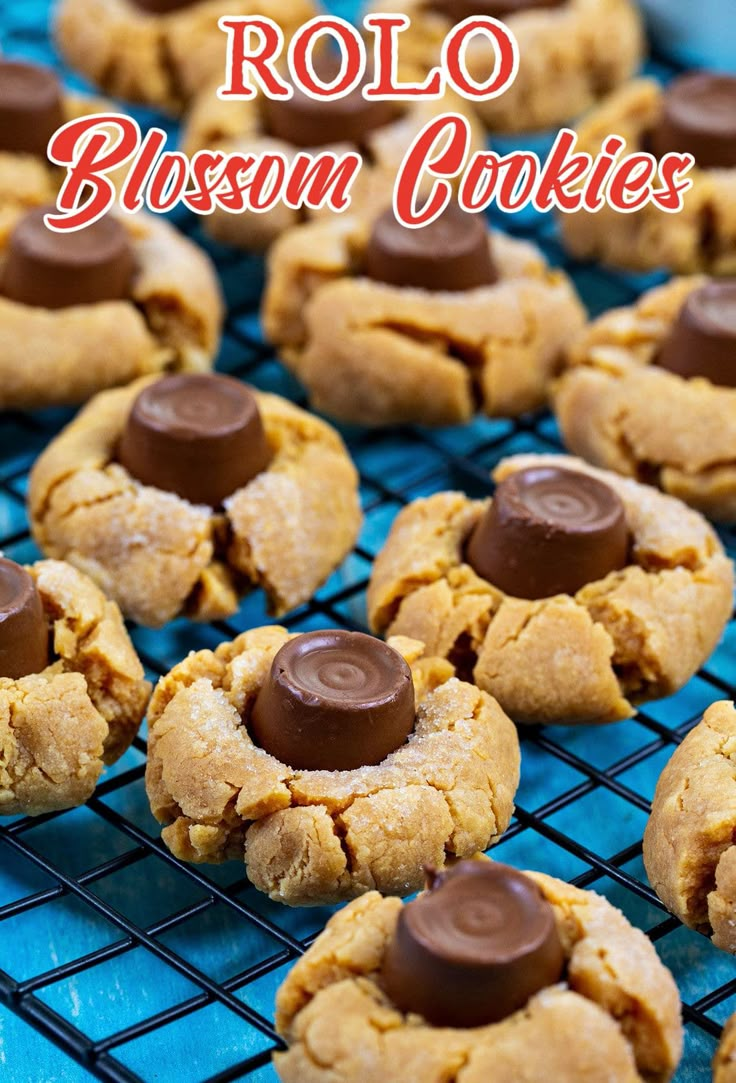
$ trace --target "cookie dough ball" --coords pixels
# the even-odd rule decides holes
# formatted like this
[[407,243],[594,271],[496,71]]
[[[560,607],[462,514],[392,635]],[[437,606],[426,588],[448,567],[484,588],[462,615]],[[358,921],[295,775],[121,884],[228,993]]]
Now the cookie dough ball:
[[613,132],[625,138],[628,152],[647,151],[659,155],[672,151],[694,154],[696,165],[688,175],[694,186],[684,195],[683,210],[672,215],[651,204],[624,215],[605,205],[596,214],[584,210],[560,216],[560,226],[565,247],[578,259],[593,260],[636,271],[664,269],[680,274],[736,275],[736,127],[733,121],[736,110],[736,76],[685,75],[664,89],[652,79],[638,79],[621,88],[578,125],[578,151],[598,154],[603,140]]
[[274,900],[289,905],[329,904],[377,889],[387,894],[408,895],[423,886],[425,864],[441,869],[449,859],[469,857],[495,843],[510,822],[519,775],[519,745],[515,727],[491,697],[456,679],[447,661],[426,656],[422,644],[401,638],[382,644],[365,636],[335,631],[293,636],[280,627],[251,630],[215,650],[192,654],[158,683],[149,712],[150,740],[146,784],[153,814],[164,824],[163,840],[179,859],[198,862],[244,859],[250,881]]
[[449,425],[470,420],[478,408],[491,415],[514,416],[544,406],[550,382],[558,372],[564,349],[584,326],[584,310],[564,272],[550,269],[536,246],[487,230],[484,218],[466,214],[452,204],[436,223],[416,231],[403,228],[388,210],[372,226],[352,217],[300,226],[283,237],[271,250],[263,309],[264,328],[286,366],[304,383],[314,407],[342,420],[372,426],[402,423]]
[[60,234],[47,229],[43,218],[52,206],[31,209],[15,206],[0,212],[0,409],[27,409],[83,402],[101,390],[130,382],[147,374],[172,370],[205,371],[211,367],[219,345],[223,306],[215,270],[205,254],[167,222],[145,215],[120,217],[109,215],[82,231]]
[[[297,92],[290,101],[274,102],[262,95],[248,102],[217,99],[216,94],[219,83],[215,80],[196,97],[182,133],[182,148],[192,156],[203,149],[257,157],[269,153],[278,153],[291,162],[302,152],[343,154],[351,151],[360,153],[364,161],[349,190],[350,214],[369,221],[381,214],[391,203],[398,173],[409,146],[431,120],[451,112],[464,117],[470,129],[469,154],[481,151],[485,145],[483,130],[466,100],[447,90],[440,99],[391,102],[367,102],[362,96],[362,84],[344,98],[333,102],[315,101]],[[205,228],[217,241],[251,250],[264,250],[289,229],[313,218],[330,224],[341,217],[329,209],[289,208],[282,202],[265,213],[232,214],[218,208],[205,220]],[[325,81],[332,81],[333,75],[323,74]],[[449,181],[457,187],[461,178]]]
[[3,558],[0,563],[0,815],[37,815],[81,805],[91,796],[104,765],[114,763],[128,748],[140,725],[151,692],[141,664],[130,641],[117,605],[106,598],[90,579],[65,562],[41,561],[25,569]]
[[430,653],[452,660],[462,675],[493,696],[516,722],[562,724],[613,722],[632,716],[636,704],[670,694],[684,685],[714,651],[732,611],[733,569],[713,529],[700,515],[654,489],[563,455],[519,455],[502,461],[493,474],[498,487],[494,500],[472,500],[458,492],[444,492],[413,502],[399,514],[373,568],[367,599],[370,624],[375,631],[421,638]]
[[[643,23],[634,0],[486,0],[480,3],[467,0],[372,0],[367,9],[371,13],[404,13],[412,19],[412,26],[400,35],[402,74],[406,77],[426,72],[440,62],[442,44],[453,25],[471,15],[490,15],[506,22],[518,41],[520,58],[518,75],[512,86],[496,99],[474,102],[474,107],[490,131],[521,132],[557,127],[583,113],[609,92],[630,78],[640,66],[645,50]],[[480,36],[470,42],[466,56],[470,75],[485,81],[492,71],[493,57],[488,39]]]
[[[683,1046],[677,987],[647,938],[604,898],[537,872],[521,873],[494,863],[464,862],[446,876],[437,877],[427,893],[407,904],[372,892],[338,912],[288,975],[277,995],[276,1026],[289,1048],[273,1058],[282,1083],[376,1083],[395,1078],[398,1063],[404,1078],[436,1083],[455,1078],[474,1083],[489,1079],[510,1083],[523,1079],[567,1083],[637,1083],[642,1079],[664,1082],[674,1075]],[[407,955],[406,983],[396,980]],[[508,911],[508,918],[499,930],[498,913]]]
[[719,702],[708,708],[699,724],[687,735],[670,760],[659,780],[644,838],[644,860],[650,882],[666,906],[685,924],[709,935],[717,947],[736,954],[736,774],[736,710],[731,702]]
[[736,1016],[733,1016],[726,1025],[720,1045],[713,1064],[713,1083],[734,1083],[736,1079]]
[[144,379],[97,396],[45,450],[32,470],[29,498],[33,535],[44,553],[68,560],[96,580],[130,618],[155,628],[182,614],[201,621],[233,615],[245,591],[258,585],[265,590],[273,613],[281,614],[308,600],[351,550],[361,526],[357,473],[339,436],[331,427],[277,396],[254,391],[230,378],[203,373]]
[[589,325],[568,351],[567,367],[553,393],[554,407],[566,446],[592,463],[632,477],[644,478],[717,520],[736,522],[736,279],[716,281],[696,276],[672,281],[643,295],[634,306],[611,311]]
[[217,25],[221,17],[264,16],[275,20],[283,29],[287,40],[296,29],[319,12],[314,0],[61,0],[56,11],[55,32],[58,48],[69,65],[112,96],[143,103],[177,115],[183,111],[195,92],[209,78],[223,73],[226,57],[226,36]]

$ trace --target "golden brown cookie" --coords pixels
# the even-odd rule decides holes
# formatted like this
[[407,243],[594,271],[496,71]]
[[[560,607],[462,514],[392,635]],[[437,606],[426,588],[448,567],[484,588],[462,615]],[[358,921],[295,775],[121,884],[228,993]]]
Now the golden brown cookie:
[[[606,205],[594,214],[584,210],[560,216],[560,226],[565,246],[576,258],[601,261],[614,266],[640,271],[664,268],[678,274],[706,273],[720,275],[736,274],[736,169],[702,169],[695,166],[688,176],[694,185],[684,196],[683,210],[670,214],[649,203],[639,211],[623,214]],[[614,132],[627,140],[627,154],[647,149],[646,140],[662,113],[662,88],[655,80],[637,79],[615,92],[597,109],[583,119],[577,129],[579,151],[599,154],[602,140]]]
[[685,737],[660,776],[644,838],[644,860],[650,882],[666,906],[687,925],[709,934],[717,947],[736,954],[736,714],[732,703],[724,701],[710,706],[697,726]]
[[276,1024],[290,1047],[273,1058],[282,1083],[374,1083],[397,1078],[395,1065],[401,1065],[401,1079],[440,1083],[452,1079],[467,1083],[519,1083],[520,1079],[558,1083],[636,1083],[671,1079],[683,1049],[679,998],[674,981],[645,936],[602,896],[570,886],[538,872],[529,873],[553,909],[567,964],[565,981],[540,991],[520,1010],[498,1023],[465,1030],[430,1026],[421,1016],[399,1012],[382,987],[380,973],[388,944],[394,935],[402,903],[373,892],[349,904],[330,920],[325,930],[292,969],[278,993]]
[[[502,17],[518,40],[520,58],[518,75],[512,86],[497,98],[473,103],[478,114],[491,131],[518,132],[555,127],[583,113],[615,87],[627,80],[638,69],[645,52],[643,24],[633,0],[568,0],[560,6],[509,14]],[[367,9],[372,13],[404,13],[412,19],[411,27],[400,34],[400,55],[405,77],[411,74],[412,68],[426,71],[440,62],[441,46],[452,24],[429,0],[372,0]],[[482,38],[470,45],[467,56],[470,73],[485,80],[490,72],[488,43]]]
[[120,605],[127,617],[155,627],[183,613],[196,620],[209,620],[234,614],[245,589],[258,585],[266,591],[273,613],[280,614],[307,600],[347,555],[356,539],[361,523],[357,473],[339,436],[329,426],[275,395],[255,393],[273,456],[269,467],[226,500],[222,511],[192,504],[174,494],[136,482],[116,460],[116,449],[133,403],[150,378],[98,395],[47,448],[33,467],[29,496],[32,528],[36,541],[45,553],[67,559],[96,580]]
[[291,905],[311,905],[351,898],[376,888],[386,893],[406,895],[421,887],[425,863],[442,867],[449,856],[469,857],[497,840],[510,821],[519,774],[519,744],[514,726],[489,696],[454,678],[446,661],[424,656],[422,644],[400,638],[391,643],[411,664],[417,704],[415,729],[408,742],[377,765],[346,771],[296,771],[255,745],[248,731],[248,716],[277,651],[292,637],[284,628],[268,627],[250,631],[215,650],[192,654],[158,683],[149,712],[150,739],[146,783],[152,812],[165,826],[163,840],[178,858],[198,862],[219,862],[229,858],[244,859],[251,882],[275,900]]
[[165,14],[150,14],[133,0],[61,0],[56,13],[55,35],[58,46],[67,63],[109,94],[154,106],[174,114],[180,114],[197,89],[215,73],[224,77],[227,38],[217,25],[220,17],[265,16],[277,21],[287,36],[318,12],[313,0],[201,0]]
[[[163,219],[141,214],[119,218],[128,236],[135,264],[127,298],[51,309],[14,300],[0,294],[0,407],[25,409],[82,402],[100,390],[126,383],[147,374],[172,370],[203,371],[211,368],[219,345],[223,306],[215,270],[206,254]],[[6,256],[12,231],[22,221],[27,207],[0,204],[0,269]]]
[[592,463],[631,477],[644,478],[712,517],[724,521],[736,521],[736,390],[698,378],[686,378],[657,366],[656,361],[689,296],[707,281],[699,276],[674,280],[643,295],[634,306],[611,311],[594,321],[569,349],[567,368],[554,392],[554,406],[566,446]]
[[376,631],[422,638],[429,653],[450,659],[494,697],[516,722],[551,723],[613,722],[633,715],[634,704],[672,693],[686,683],[716,647],[731,612],[733,570],[714,531],[700,515],[654,489],[563,456],[518,455],[500,462],[493,475],[497,482],[531,466],[560,466],[603,480],[622,500],[631,537],[630,562],[624,569],[583,587],[573,596],[563,594],[534,601],[509,596],[477,575],[465,559],[465,544],[490,502],[471,500],[459,492],[440,493],[412,503],[399,514],[373,568],[367,602],[371,627]]
[[[399,169],[410,145],[426,124],[439,115],[451,112],[464,116],[471,128],[470,153],[480,151],[485,145],[483,131],[466,101],[447,91],[441,99],[396,104],[396,119],[367,133],[360,148],[346,142],[312,148],[312,153],[331,151],[338,154],[359,150],[363,155],[362,167],[350,189],[350,214],[370,220],[391,204]],[[213,82],[202,90],[193,103],[182,134],[182,147],[190,156],[204,149],[257,156],[266,153],[280,153],[290,160],[302,149],[269,134],[263,114],[263,96],[247,102],[217,99],[217,83]],[[264,250],[291,227],[312,218],[333,222],[340,219],[333,210],[292,209],[280,201],[274,209],[261,213],[230,213],[218,208],[205,221],[205,229],[218,241],[251,250]]]
[[734,1083],[736,1079],[736,1016],[733,1016],[726,1025],[720,1045],[713,1064],[713,1083]]
[[563,349],[584,325],[584,311],[565,273],[550,269],[536,246],[494,232],[488,236],[499,278],[495,284],[455,293],[390,285],[368,279],[362,271],[370,229],[356,218],[336,218],[291,230],[272,248],[263,307],[264,328],[286,365],[305,384],[313,406],[340,419],[365,425],[413,422],[431,425],[457,424],[469,420],[479,407],[491,415],[514,416],[545,405],[549,383],[559,370]]
[[52,659],[42,672],[15,680],[0,678],[0,815],[36,815],[83,804],[93,792],[104,765],[113,763],[125,752],[137,732],[150,695],[150,686],[126,631],[118,606],[107,598],[89,578],[64,562],[41,561],[27,568],[36,583],[51,634]]

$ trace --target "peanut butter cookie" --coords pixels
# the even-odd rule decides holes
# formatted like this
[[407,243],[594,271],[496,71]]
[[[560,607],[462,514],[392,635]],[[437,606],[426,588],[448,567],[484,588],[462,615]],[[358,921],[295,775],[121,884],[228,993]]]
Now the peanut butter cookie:
[[[313,740],[301,741],[291,733],[290,757],[301,763],[315,763],[308,754],[338,756],[323,763],[357,763],[345,757],[371,729],[360,712],[348,746],[316,733],[308,707],[317,693],[323,702],[327,685],[342,700],[374,686],[374,651],[348,659],[343,645],[336,658],[304,660],[315,643],[307,636],[291,636],[281,627],[253,629],[212,652],[193,653],[158,683],[149,712],[150,740],[146,781],[152,812],[165,826],[163,840],[178,858],[198,862],[219,862],[229,858],[245,860],[248,875],[258,889],[288,906],[336,902],[377,888],[387,893],[406,895],[422,887],[425,863],[443,866],[447,856],[467,857],[497,840],[510,822],[519,775],[519,744],[514,726],[489,696],[455,678],[448,662],[424,656],[423,645],[398,637],[388,645],[357,635],[394,656],[391,670],[409,663],[415,710],[408,739],[391,741],[395,750],[380,760],[360,746],[360,757],[371,764],[344,769],[296,769],[264,749],[274,741],[274,722],[285,679],[298,679],[307,691],[294,718],[297,730],[303,723]],[[314,633],[316,638],[347,637],[350,650],[354,633]],[[280,682],[274,699],[270,681]]]
[[734,1083],[736,1079],[736,1016],[733,1016],[726,1025],[721,1042],[714,1061],[713,1070],[713,1083]]
[[0,815],[37,815],[82,804],[91,796],[104,765],[114,763],[128,748],[140,725],[151,690],[130,640],[117,605],[107,599],[89,578],[64,562],[40,561],[25,570],[3,559],[0,563],[1,605],[3,612],[0,661]]
[[29,496],[32,530],[37,543],[48,554],[67,559],[96,580],[131,619],[156,627],[184,613],[196,620],[209,620],[234,614],[242,594],[254,585],[264,587],[274,613],[281,614],[307,600],[347,555],[356,539],[361,523],[357,473],[339,436],[329,426],[277,396],[253,391],[236,381],[212,375],[179,375],[156,380],[147,379],[98,395],[46,449],[33,468]]
[[[638,79],[619,89],[578,125],[578,151],[599,154],[602,140],[614,132],[626,139],[628,153],[647,150],[660,156],[670,151],[693,153],[696,163],[688,177],[694,184],[684,196],[684,206],[678,213],[668,213],[651,204],[625,215],[606,205],[594,213],[584,210],[559,216],[564,245],[576,257],[642,272],[661,268],[680,274],[707,273],[717,275],[736,274],[736,126],[732,123],[736,108],[736,78],[699,75],[676,80],[668,92],[652,79]],[[689,125],[670,123],[672,112],[687,109]],[[707,145],[710,130],[716,133],[715,145]]]
[[736,735],[736,712],[732,703],[723,701],[710,706],[697,726],[687,735],[670,760],[659,779],[644,839],[644,861],[651,884],[666,906],[685,924],[708,934],[718,948],[736,954]]
[[[505,906],[510,918],[499,931],[500,900],[492,882],[471,908],[466,905],[469,881],[500,878],[495,862],[465,862],[408,905],[373,892],[353,902],[331,918],[324,931],[291,970],[277,996],[276,1026],[290,1047],[273,1058],[282,1083],[374,1083],[397,1078],[425,1083],[538,1080],[548,1083],[631,1083],[670,1080],[680,1059],[682,1044],[679,997],[674,981],[645,936],[605,899],[537,872],[520,873],[501,866],[515,893]],[[466,967],[471,988],[479,986],[488,955],[500,953],[480,1005],[462,984],[459,989],[464,1008],[501,1008],[488,1023],[448,1021],[454,1010],[432,1022],[405,1000],[404,990],[396,979],[396,955],[406,953],[425,982],[418,999],[441,999],[445,988],[464,971],[463,958],[475,944],[475,966]],[[498,1004],[509,995],[508,964],[510,941],[530,952],[528,928],[519,929],[518,898],[524,882],[525,915],[534,907],[534,933],[542,917],[558,941],[559,965],[526,984],[516,1003]],[[445,986],[426,980],[443,954],[451,956]]]
[[208,257],[171,225],[150,215],[108,216],[79,232],[60,234],[48,230],[44,223],[45,208],[0,203],[0,407],[25,409],[82,402],[100,390],[129,382],[146,374],[170,370],[205,371],[211,367],[219,344],[223,308],[217,276]]
[[[362,96],[362,86],[338,102],[314,101],[297,92],[290,102],[278,103],[261,96],[248,102],[217,99],[215,81],[196,97],[184,126],[181,145],[190,156],[204,149],[257,157],[267,153],[278,153],[291,163],[300,151],[345,153],[358,151],[364,156],[361,167],[349,190],[350,214],[370,220],[390,205],[400,166],[412,142],[432,119],[449,112],[464,116],[470,128],[470,153],[484,148],[484,133],[467,101],[448,91],[441,99],[406,102],[367,102]],[[205,221],[205,228],[217,241],[252,250],[264,250],[291,227],[313,217],[332,222],[337,215],[330,209],[292,208],[283,201],[264,213],[230,213],[218,207]]]
[[568,278],[560,271],[550,269],[536,246],[487,230],[483,218],[463,213],[451,205],[440,220],[419,230],[404,230],[388,211],[371,226],[358,219],[346,218],[308,224],[290,231],[271,249],[262,321],[283,362],[304,383],[314,407],[342,420],[373,426],[409,422],[438,426],[468,421],[478,408],[492,415],[514,416],[545,405],[549,383],[559,370],[564,348],[584,326],[584,311]]
[[611,722],[632,716],[635,703],[670,694],[686,683],[716,647],[731,612],[733,570],[714,531],[704,519],[676,500],[648,487],[563,456],[520,455],[502,461],[493,474],[499,486],[494,501],[471,500],[459,492],[445,492],[415,501],[400,513],[373,568],[368,594],[368,611],[373,630],[422,638],[430,654],[448,658],[500,703],[515,721],[538,723]]
[[[442,42],[453,24],[473,14],[494,14],[506,22],[518,41],[520,58],[518,75],[513,85],[498,98],[474,103],[478,114],[492,132],[522,132],[555,127],[583,113],[602,97],[632,76],[644,58],[645,42],[641,17],[633,0],[514,0],[510,3],[479,4],[461,0],[372,0],[367,9],[372,13],[404,13],[412,19],[412,26],[399,36],[404,75],[411,76],[413,68],[425,72],[440,62]],[[478,79],[487,79],[492,69],[489,42],[481,38],[471,42],[467,52],[468,70]]]
[[217,27],[220,17],[263,16],[276,20],[288,38],[299,26],[317,14],[317,6],[310,0],[61,0],[57,11],[55,31],[58,47],[68,64],[111,95],[147,104],[177,115],[181,113],[197,89],[216,72],[224,76],[226,56],[226,34]]
[[727,355],[736,349],[736,289],[731,283],[710,282],[700,276],[672,281],[643,295],[635,305],[609,312],[591,324],[568,351],[568,367],[554,390],[554,406],[566,446],[596,465],[651,482],[717,520],[736,521],[736,367]]

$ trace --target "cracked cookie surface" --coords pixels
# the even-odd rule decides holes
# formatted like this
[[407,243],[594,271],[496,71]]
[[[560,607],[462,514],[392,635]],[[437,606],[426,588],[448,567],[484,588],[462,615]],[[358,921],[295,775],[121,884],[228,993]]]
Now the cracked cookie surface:
[[428,652],[454,661],[466,676],[494,696],[515,721],[537,723],[612,722],[632,716],[635,703],[670,694],[685,684],[714,650],[732,610],[733,570],[713,529],[699,514],[656,490],[565,456],[522,455],[501,461],[493,475],[497,483],[518,470],[554,464],[599,478],[622,499],[632,540],[630,565],[570,595],[532,601],[511,597],[478,576],[464,559],[464,545],[489,503],[454,492],[441,493],[413,502],[399,514],[373,568],[367,601],[371,626],[376,631],[416,637],[426,643]]
[[[366,133],[363,147],[345,141],[315,148],[320,153],[331,151],[338,155],[357,150],[363,155],[362,166],[350,188],[350,214],[371,221],[390,206],[399,169],[409,147],[425,126],[436,117],[451,112],[465,117],[470,131],[469,154],[482,150],[485,144],[482,128],[464,99],[448,91],[439,100],[419,100],[408,104],[396,103],[397,116],[394,121]],[[216,150],[228,154],[260,155],[277,152],[289,162],[305,150],[268,134],[262,114],[262,97],[247,101],[220,100],[216,95],[217,83],[213,82],[198,95],[187,118],[182,136],[182,146],[189,155],[205,150]],[[329,209],[291,208],[280,201],[274,208],[263,213],[230,213],[218,207],[205,221],[205,228],[218,241],[247,249],[264,250],[289,229],[309,219],[334,221],[337,216]],[[456,188],[458,179],[449,181]]]
[[329,426],[277,396],[254,390],[273,457],[269,467],[227,499],[221,511],[192,504],[174,494],[137,483],[115,459],[116,449],[134,400],[151,381],[145,378],[123,388],[101,393],[49,444],[32,469],[29,493],[31,527],[38,546],[49,555],[65,558],[95,579],[128,617],[150,626],[159,626],[185,612],[194,620],[213,620],[236,612],[240,597],[251,585],[264,588],[274,613],[280,614],[309,599],[320,584],[335,570],[353,546],[362,523],[356,471],[338,434]]
[[131,0],[61,0],[55,16],[55,35],[58,46],[67,63],[111,95],[157,107],[173,114],[180,114],[197,89],[215,73],[225,73],[227,35],[217,27],[220,17],[263,16],[276,20],[287,36],[318,12],[313,0],[204,0],[168,14],[156,15],[145,12]]
[[117,605],[107,599],[89,578],[67,564],[55,561],[41,561],[27,568],[37,586],[51,633],[52,661],[43,672],[18,679],[0,678],[0,815],[35,815],[81,805],[91,796],[104,765],[113,763],[126,751],[138,729],[150,695],[150,686],[129,638]]
[[736,1014],[727,1023],[723,1033],[722,1039],[713,1064],[713,1083],[736,1083]]
[[[502,17],[517,38],[520,56],[518,73],[512,86],[496,99],[473,102],[478,114],[492,131],[517,132],[554,127],[580,115],[613,89],[634,74],[644,56],[645,44],[641,17],[633,0],[568,0],[563,6],[508,14]],[[414,68],[424,73],[440,62],[442,43],[452,24],[446,16],[432,9],[432,0],[376,0],[368,5],[371,13],[401,13],[410,16],[413,26],[400,34],[401,74],[408,78]],[[468,71],[482,82],[488,78],[491,68],[488,40],[470,43],[467,53]]]
[[558,371],[564,348],[584,326],[584,310],[565,274],[549,268],[537,247],[494,232],[488,238],[501,281],[493,285],[455,293],[391,286],[362,277],[361,269],[370,229],[362,220],[346,218],[305,225],[291,231],[271,249],[263,311],[264,328],[286,366],[304,383],[314,407],[343,420],[369,426],[411,422],[443,426],[469,420],[479,408],[492,415],[513,416],[545,405],[548,386]]
[[670,1080],[683,1049],[679,998],[674,981],[646,937],[604,898],[536,872],[529,873],[553,908],[567,963],[566,981],[540,992],[522,1009],[498,1024],[465,1030],[429,1026],[420,1016],[398,1012],[382,989],[380,977],[384,954],[396,927],[402,903],[373,892],[349,904],[329,921],[325,930],[290,971],[277,996],[276,1026],[289,1045],[288,1051],[274,1055],[275,1066],[283,1083],[377,1083],[396,1078],[396,1064],[402,1065],[402,1078],[431,1083],[480,1083],[491,1078],[501,1083],[543,1079],[552,1083],[627,1083]]
[[568,350],[568,366],[553,393],[554,407],[566,446],[592,463],[632,477],[643,477],[715,519],[736,522],[736,390],[715,385],[702,378],[687,379],[657,366],[656,359],[690,294],[705,283],[705,278],[695,276],[674,280],[643,295],[634,306],[611,311],[594,321]]
[[453,677],[452,667],[443,660],[424,656],[422,644],[399,638],[391,642],[411,665],[418,704],[415,729],[408,742],[377,765],[348,771],[296,771],[254,745],[247,728],[248,713],[280,647],[292,637],[284,628],[268,627],[247,632],[216,650],[192,654],[158,683],[149,710],[150,737],[146,784],[153,814],[164,824],[163,839],[177,858],[199,862],[244,859],[251,882],[274,900],[291,905],[315,905],[353,897],[374,889],[406,896],[423,885],[425,863],[443,867],[447,856],[468,857],[494,843],[509,824],[519,777],[519,745],[515,727],[489,696]]
[[[702,169],[695,166],[688,176],[694,186],[684,196],[683,208],[676,214],[668,213],[651,204],[631,213],[623,214],[606,205],[597,212],[578,211],[560,216],[560,228],[565,246],[577,259],[594,260],[637,271],[646,271],[661,268],[680,274],[708,273],[718,275],[736,275],[736,169]],[[627,154],[646,150],[647,135],[655,126],[661,114],[662,88],[655,80],[637,79],[620,89],[583,120],[577,128],[578,151],[598,154],[603,140],[613,132],[627,140]]]
[[668,909],[687,925],[708,933],[717,947],[736,955],[736,711],[732,703],[723,701],[709,707],[700,723],[687,735],[666,766],[658,782],[644,838],[644,862],[650,882]]
[[[28,409],[83,402],[98,391],[126,383],[147,374],[168,371],[205,371],[211,368],[219,343],[224,308],[214,268],[206,254],[168,223],[152,216],[138,214],[119,218],[129,237],[136,265],[128,299],[49,310],[16,302],[0,295],[0,408]],[[28,206],[0,204],[0,260],[1,264],[11,231]]]

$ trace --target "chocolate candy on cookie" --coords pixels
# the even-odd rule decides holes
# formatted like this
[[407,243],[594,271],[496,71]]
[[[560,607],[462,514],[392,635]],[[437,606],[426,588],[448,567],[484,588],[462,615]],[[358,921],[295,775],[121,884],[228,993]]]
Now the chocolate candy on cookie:
[[119,462],[142,484],[175,493],[191,503],[215,507],[266,469],[272,457],[256,399],[250,389],[240,382],[225,376],[212,374],[182,374],[166,377],[144,388],[133,403],[118,449]]
[[700,377],[708,379],[715,386],[736,387],[736,279],[710,282],[689,294],[657,358],[658,365],[686,379]]
[[286,764],[297,769],[341,771],[377,764],[404,744],[415,725],[414,687],[408,664],[398,652],[381,641],[363,634],[338,630],[307,633],[287,642],[274,658],[271,671],[256,700],[249,729],[260,746]]
[[144,11],[154,15],[165,15],[178,10],[192,6],[197,3],[201,2],[201,0],[132,0],[135,6],[139,7]]
[[8,559],[0,558],[0,678],[14,679],[41,672],[49,663],[49,624],[44,613],[40,596],[34,580],[25,568]]
[[473,16],[486,16],[502,19],[507,16],[530,10],[560,7],[568,0],[432,0],[430,7],[442,13],[457,22]]
[[483,216],[465,213],[456,203],[452,203],[433,223],[419,229],[409,229],[397,220],[391,208],[383,213],[373,225],[364,255],[364,273],[372,280],[397,286],[435,291],[464,291],[494,284],[499,278],[491,256],[486,222]]
[[702,169],[728,169],[736,167],[736,76],[699,72],[681,76],[667,87],[662,98],[661,116],[649,136],[651,150],[658,158],[672,152],[692,154],[698,167]]
[[49,229],[44,222],[45,216],[53,208],[43,207],[34,209],[21,218],[10,235],[0,286],[0,293],[11,300],[24,304],[51,310],[123,299],[127,296],[135,267],[135,260],[128,235],[122,224],[108,215],[81,231],[60,233]]
[[0,58],[0,152],[24,154],[45,158],[49,141],[54,134],[65,122],[61,85],[53,70],[31,63]]
[[403,908],[383,961],[382,982],[392,1002],[404,1012],[421,1015],[431,1024],[444,1027],[476,1027],[500,1021],[522,1008],[534,994],[560,981],[566,963],[552,908],[532,879],[510,867],[496,862],[464,861],[442,874],[429,874],[429,889]]
[[539,466],[513,473],[499,485],[492,503],[472,533],[467,548],[467,558],[477,573],[509,595],[521,598],[540,599],[559,594],[574,594],[586,584],[603,578],[627,564],[629,535],[623,503],[615,491],[594,477],[555,466]]

